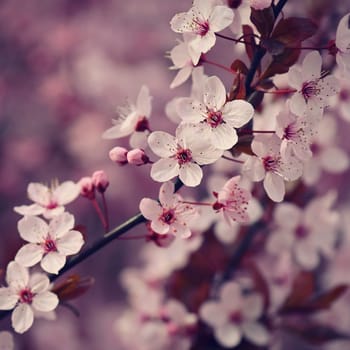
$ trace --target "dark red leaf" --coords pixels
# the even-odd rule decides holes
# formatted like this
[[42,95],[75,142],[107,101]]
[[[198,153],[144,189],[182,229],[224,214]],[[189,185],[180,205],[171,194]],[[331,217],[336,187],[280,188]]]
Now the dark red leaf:
[[241,73],[245,75],[248,73],[248,69],[245,63],[242,61],[238,59],[237,59],[232,63],[230,68],[234,71],[238,73]]
[[290,17],[285,19],[283,18],[279,21],[273,31],[271,37],[275,40],[288,46],[299,46],[300,42],[301,42],[309,38],[315,34],[317,30],[317,26],[314,22],[309,19],[305,18]]
[[269,37],[272,30],[275,22],[275,18],[274,13],[272,7],[271,7],[261,10],[256,10],[252,8],[250,18],[252,22],[253,23],[260,34],[262,39],[265,39]]
[[244,37],[245,45],[245,49],[248,57],[252,62],[257,46],[255,40],[254,34],[254,30],[248,25],[243,25],[242,28]]
[[339,298],[347,291],[348,287],[347,285],[340,285],[336,287],[335,287],[328,291],[314,298],[308,303],[307,307],[310,309],[317,311],[330,308],[335,301]]

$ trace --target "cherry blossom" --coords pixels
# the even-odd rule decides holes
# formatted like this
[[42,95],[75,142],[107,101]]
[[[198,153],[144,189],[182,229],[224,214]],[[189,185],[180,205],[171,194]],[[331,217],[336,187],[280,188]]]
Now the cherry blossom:
[[337,49],[336,58],[337,63],[342,71],[344,71],[350,75],[350,34],[349,21],[350,15],[349,13],[342,18],[339,23],[337,29],[335,43]]
[[174,88],[179,86],[182,84],[190,77],[194,67],[198,64],[200,57],[200,53],[193,50],[189,43],[190,36],[184,32],[184,41],[180,41],[178,45],[173,48],[170,52],[170,57],[174,65],[169,69],[179,69],[177,74],[171,83],[170,88]]
[[192,187],[199,185],[203,176],[203,173],[200,165],[211,164],[221,157],[223,151],[216,149],[208,144],[204,138],[198,137],[200,130],[193,125],[186,124],[178,127],[176,131],[176,137],[165,132],[159,131],[154,132],[149,136],[148,141],[150,147],[154,153],[162,158],[153,164],[151,170],[151,176],[154,181],[165,182],[179,175],[180,180],[187,186]]
[[254,110],[251,104],[243,100],[237,100],[226,102],[226,91],[224,85],[218,77],[214,76],[207,79],[203,88],[203,92],[200,100],[189,98],[185,98],[180,101],[178,105],[178,110],[179,114],[185,123],[187,122],[197,124],[201,126],[206,138],[210,139],[214,147],[224,150],[232,148],[238,142],[238,137],[234,128],[239,128],[246,124],[253,116]]
[[64,265],[66,261],[66,256],[75,254],[79,252],[84,242],[83,238],[80,232],[73,230],[74,224],[74,216],[68,213],[64,213],[50,221],[49,225],[42,219],[35,217],[23,217],[18,223],[18,228],[21,238],[29,242],[21,248],[17,253],[15,260],[24,266],[29,267],[41,262],[41,266],[46,272],[57,274]]
[[291,154],[295,155],[298,158],[303,161],[309,159],[312,155],[310,147],[312,142],[312,138],[315,133],[315,127],[307,116],[299,117],[291,112],[287,103],[287,107],[279,113],[277,117],[276,134],[282,139],[281,148],[281,154],[286,157]]
[[59,301],[56,295],[49,291],[50,282],[46,275],[38,273],[30,276],[28,270],[24,267],[16,262],[13,261],[8,264],[6,274],[6,279],[8,286],[0,288],[0,310],[9,310],[14,309],[12,313],[12,325],[15,331],[19,333],[23,333],[29,329],[32,325],[34,320],[34,313],[38,311],[41,312],[49,312],[53,310],[57,307]]
[[174,235],[178,235],[184,238],[188,238],[191,234],[191,231],[189,227],[189,222],[195,218],[196,211],[193,206],[180,202],[181,198],[178,194],[174,194],[174,184],[171,182],[166,182],[161,186],[159,194],[159,202],[148,198],[143,198],[140,203],[140,210],[144,217],[151,221],[151,227],[153,231],[159,234],[166,234],[170,233]]
[[289,181],[293,181],[299,178],[302,174],[302,164],[299,159],[293,156],[286,158],[282,157],[280,151],[281,145],[281,141],[277,135],[273,134],[271,136],[259,135],[255,137],[252,143],[252,149],[256,156],[252,156],[244,163],[242,171],[247,177],[253,181],[259,181],[263,180],[263,186],[269,198],[276,202],[280,202],[283,200],[285,193],[285,185],[284,180]]
[[207,53],[215,44],[216,38],[215,33],[220,31],[229,26],[233,20],[233,11],[225,5],[216,5],[213,0],[193,0],[193,7],[187,12],[180,13],[175,15],[170,22],[172,30],[179,33],[193,33],[193,38],[190,43],[191,48],[195,51],[201,53]]
[[49,219],[61,214],[65,211],[64,206],[74,200],[79,196],[80,186],[72,181],[67,181],[60,184],[57,182],[52,183],[51,188],[40,183],[29,183],[27,191],[28,197],[35,203],[30,205],[14,206],[14,211],[22,215],[29,216],[43,215],[45,218]]
[[250,0],[250,6],[256,10],[262,10],[271,6],[272,0]]
[[268,240],[267,247],[268,252],[278,255],[286,251],[292,252],[296,260],[302,268],[309,270],[316,268],[320,262],[320,256],[330,257],[333,256],[334,249],[337,238],[336,232],[339,224],[339,216],[337,212],[331,209],[334,204],[336,197],[336,192],[330,192],[325,195],[314,199],[303,209],[291,203],[282,203],[277,206],[274,212],[274,219],[277,226]]
[[217,212],[221,212],[226,222],[230,225],[235,222],[242,223],[247,223],[249,219],[247,212],[248,203],[251,197],[250,192],[239,185],[240,176],[235,176],[226,182],[222,189],[216,194],[217,200],[213,205],[213,209],[217,211]]
[[329,97],[334,95],[339,92],[339,87],[337,79],[333,76],[321,71],[322,67],[322,59],[320,54],[316,51],[312,51],[304,58],[301,69],[297,67],[293,66],[289,69],[288,78],[290,86],[296,89],[297,91],[292,97],[290,101],[290,107],[292,112],[300,117],[305,113],[313,117],[319,118],[323,113],[324,108],[327,106]]
[[131,135],[130,140],[130,146],[134,148],[144,148],[147,143],[146,140],[149,130],[148,119],[150,118],[151,110],[151,102],[152,98],[149,93],[149,88],[143,84],[137,98],[136,105],[129,103],[125,106],[119,107],[117,111],[118,115],[118,118],[113,120],[114,126],[110,128],[103,133],[102,137],[106,139],[119,139]]
[[202,320],[214,328],[214,333],[215,337],[220,344],[225,347],[230,348],[237,346],[241,341],[243,337],[252,343],[259,346],[267,345],[269,341],[269,335],[267,329],[257,320],[262,316],[263,310],[263,301],[262,296],[254,292],[247,294],[243,294],[240,285],[235,282],[229,282],[224,284],[220,291],[220,296],[219,300],[206,302],[200,307],[199,314]]

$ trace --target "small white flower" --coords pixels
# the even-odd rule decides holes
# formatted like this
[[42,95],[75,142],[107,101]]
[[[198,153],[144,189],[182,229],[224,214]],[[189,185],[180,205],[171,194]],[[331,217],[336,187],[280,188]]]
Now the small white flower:
[[131,135],[130,140],[130,146],[133,148],[144,148],[147,143],[146,141],[149,130],[148,119],[150,118],[151,110],[151,102],[152,98],[149,93],[149,89],[146,85],[142,86],[137,98],[136,105],[132,104],[118,108],[118,119],[113,120],[114,126],[110,128],[103,133],[102,137],[106,139],[117,139]]
[[187,12],[180,13],[175,15],[170,22],[172,30],[179,33],[193,33],[193,38],[190,43],[193,50],[199,53],[207,53],[215,44],[216,38],[215,33],[220,31],[229,26],[233,20],[234,14],[232,10],[226,6],[220,5],[215,6],[215,1],[211,0],[193,0],[193,7]]
[[301,69],[294,66],[289,69],[288,78],[290,86],[296,89],[297,91],[292,97],[290,101],[290,107],[292,112],[297,115],[301,116],[306,113],[310,115],[310,117],[318,117],[322,116],[324,108],[327,106],[329,97],[334,95],[339,92],[339,85],[337,79],[333,76],[321,71],[322,65],[322,59],[320,54],[316,51],[312,51],[304,58]]
[[200,165],[210,164],[213,163],[221,157],[223,151],[216,149],[208,144],[208,141],[199,135],[200,130],[193,125],[188,124],[181,125],[177,128],[175,137],[165,132],[159,131],[154,132],[149,136],[148,141],[150,147],[154,153],[162,158],[152,165],[151,176],[154,181],[165,182],[179,175],[181,181],[187,186],[193,187],[199,185],[203,176],[203,173]]
[[232,348],[238,345],[244,337],[255,345],[262,346],[267,344],[269,340],[269,335],[267,329],[257,321],[263,314],[263,301],[262,296],[256,293],[251,293],[246,295],[242,293],[240,285],[234,282],[228,282],[220,289],[220,299],[217,301],[209,301],[204,303],[201,307],[199,311],[200,318],[209,325],[214,328],[214,333],[215,337],[220,344],[225,347]]
[[41,261],[41,266],[46,272],[57,274],[64,265],[66,261],[66,256],[75,254],[79,252],[84,242],[83,238],[80,232],[73,230],[74,224],[74,216],[68,213],[64,213],[50,221],[49,225],[41,219],[36,217],[23,217],[18,223],[18,229],[21,237],[30,243],[23,246],[17,253],[15,260],[24,266],[29,267],[34,265]]
[[59,301],[56,295],[49,291],[50,282],[47,276],[43,274],[34,274],[30,277],[29,275],[28,269],[13,261],[8,264],[6,275],[6,279],[8,286],[0,288],[0,310],[9,310],[14,309],[12,313],[12,325],[15,331],[19,333],[23,333],[29,329],[33,323],[35,311],[44,312],[49,312],[53,310],[57,307]]
[[50,188],[40,183],[29,183],[27,191],[28,197],[35,203],[31,205],[18,206],[14,208],[14,211],[22,215],[29,216],[43,215],[45,218],[49,219],[54,217],[63,213],[65,209],[64,205],[68,204],[78,197],[80,192],[80,186],[72,181],[67,181],[60,184],[54,182]]
[[350,17],[349,13],[342,18],[339,23],[337,29],[335,43],[337,50],[336,56],[336,60],[341,70],[346,72],[346,73],[350,74],[350,29],[349,25]]
[[238,137],[235,128],[239,128],[246,124],[253,117],[254,109],[251,104],[243,100],[237,100],[226,102],[226,91],[224,85],[218,77],[212,76],[206,80],[203,89],[201,99],[199,100],[191,98],[183,98],[178,104],[178,112],[184,122],[194,123],[200,125],[205,133],[205,137],[210,139],[214,147],[224,150],[232,148],[238,142]]

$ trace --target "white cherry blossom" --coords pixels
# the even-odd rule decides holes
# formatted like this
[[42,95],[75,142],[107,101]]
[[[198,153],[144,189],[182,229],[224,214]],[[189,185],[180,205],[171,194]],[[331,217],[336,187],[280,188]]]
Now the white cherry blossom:
[[215,33],[224,29],[232,23],[234,15],[232,10],[226,6],[222,5],[216,5],[215,0],[193,0],[193,7],[187,12],[180,13],[175,15],[170,22],[172,30],[178,33],[193,33],[193,39],[191,40],[190,45],[194,51],[201,53],[206,53],[215,45],[216,39]]
[[301,69],[295,66],[290,68],[288,74],[288,78],[290,86],[297,90],[291,98],[290,103],[291,112],[301,117],[305,113],[311,117],[316,118],[322,116],[324,108],[327,106],[329,97],[334,95],[339,92],[339,87],[337,79],[333,76],[327,73],[322,71],[322,59],[320,54],[316,51],[312,51],[304,58]]
[[147,143],[146,139],[149,133],[149,127],[148,122],[151,112],[151,102],[152,98],[150,95],[148,86],[143,85],[137,97],[136,105],[129,103],[125,106],[119,107],[117,111],[118,115],[117,119],[113,120],[114,125],[103,133],[102,137],[105,139],[119,139],[131,135],[130,140],[130,146],[133,148],[144,148]]
[[199,314],[202,320],[214,328],[214,335],[218,342],[223,346],[228,348],[232,348],[238,345],[241,341],[243,337],[253,344],[260,346],[266,345],[269,341],[269,334],[267,330],[258,320],[262,315],[263,311],[263,301],[262,296],[255,292],[248,294],[243,293],[239,284],[235,282],[229,282],[224,284],[220,291],[220,296],[219,300],[213,301],[211,300],[206,302],[200,307]]
[[336,60],[342,72],[350,74],[350,29],[349,25],[350,17],[350,13],[349,13],[342,18],[339,23],[337,29],[335,43],[337,50],[336,56]]
[[16,261],[24,266],[29,267],[41,262],[41,266],[46,272],[57,274],[64,265],[66,261],[66,256],[75,254],[79,252],[84,242],[83,238],[80,232],[73,230],[74,224],[74,216],[68,213],[64,213],[50,221],[49,225],[43,220],[37,217],[30,216],[22,218],[18,223],[18,228],[21,238],[29,242],[18,251],[15,258]]
[[151,221],[151,229],[155,232],[161,234],[172,234],[176,236],[178,235],[184,238],[187,238],[192,234],[189,225],[190,221],[194,219],[196,215],[195,208],[191,205],[180,202],[181,198],[178,194],[174,194],[174,184],[171,182],[166,182],[161,187],[159,193],[159,202],[148,198],[143,198],[140,203],[140,210],[144,217]]
[[25,216],[31,216],[42,215],[46,218],[49,219],[61,214],[65,211],[64,206],[77,198],[80,192],[80,186],[72,181],[67,181],[60,184],[57,182],[52,183],[51,188],[40,183],[31,183],[28,185],[27,192],[28,196],[35,204],[18,206],[14,207],[14,211]]
[[293,181],[299,178],[302,174],[303,167],[301,161],[293,156],[283,158],[280,152],[281,141],[277,135],[274,134],[270,136],[260,135],[255,137],[252,143],[252,149],[256,156],[252,156],[244,163],[242,171],[247,177],[253,181],[263,181],[264,188],[269,198],[276,202],[280,202],[283,200],[285,193],[285,185],[284,181]]
[[6,274],[6,281],[9,286],[0,288],[0,310],[9,310],[14,309],[12,313],[12,325],[15,331],[19,333],[23,333],[29,329],[33,324],[35,312],[49,312],[53,310],[57,307],[59,301],[56,295],[49,291],[50,283],[48,278],[46,275],[38,273],[30,276],[27,268],[24,267],[16,262],[13,261],[8,264]]
[[197,124],[201,126],[206,137],[210,139],[214,147],[224,150],[232,148],[238,142],[238,137],[235,128],[239,128],[246,124],[253,116],[254,110],[251,104],[243,100],[237,100],[226,102],[226,91],[224,85],[218,77],[212,76],[207,79],[204,85],[200,100],[191,98],[183,98],[178,105],[178,111],[184,123],[188,122]]
[[155,154],[162,158],[153,164],[151,170],[151,176],[154,181],[165,182],[179,175],[180,180],[187,186],[192,187],[199,185],[203,176],[203,173],[200,165],[211,164],[221,157],[223,151],[216,149],[209,144],[207,140],[200,135],[200,130],[193,125],[185,124],[187,125],[181,125],[177,128],[175,137],[165,132],[159,131],[151,133],[148,139],[149,146]]

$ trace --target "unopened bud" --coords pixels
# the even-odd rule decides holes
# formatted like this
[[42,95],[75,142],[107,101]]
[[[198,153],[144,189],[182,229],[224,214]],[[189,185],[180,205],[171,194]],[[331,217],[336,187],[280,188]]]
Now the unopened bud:
[[149,159],[147,155],[145,154],[144,150],[140,149],[133,149],[127,153],[127,160],[129,164],[137,165],[138,166],[149,163]]
[[93,173],[92,178],[93,183],[96,188],[100,193],[104,193],[109,185],[109,181],[106,173],[102,170],[98,170]]
[[110,150],[109,155],[110,159],[114,162],[120,165],[124,165],[128,163],[127,156],[128,151],[126,148],[117,146]]
[[95,186],[93,181],[91,177],[82,177],[78,183],[80,187],[80,193],[82,196],[92,200],[93,199],[95,198]]

